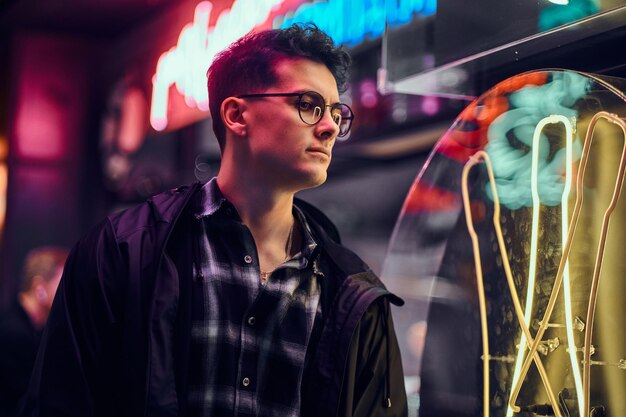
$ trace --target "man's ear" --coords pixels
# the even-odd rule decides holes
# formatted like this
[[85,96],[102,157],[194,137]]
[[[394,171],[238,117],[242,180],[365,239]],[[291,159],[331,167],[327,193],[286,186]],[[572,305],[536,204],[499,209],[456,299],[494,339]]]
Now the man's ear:
[[220,109],[220,114],[223,122],[227,130],[229,130],[237,136],[244,137],[247,133],[246,119],[244,118],[245,100],[234,97],[227,97],[222,103]]

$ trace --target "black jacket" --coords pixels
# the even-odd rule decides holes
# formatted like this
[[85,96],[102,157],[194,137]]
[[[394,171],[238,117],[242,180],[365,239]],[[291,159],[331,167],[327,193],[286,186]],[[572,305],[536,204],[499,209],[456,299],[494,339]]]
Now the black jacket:
[[[187,396],[188,347],[190,342],[191,312],[191,216],[187,210],[190,198],[201,185],[195,184],[158,195],[143,204],[108,217],[77,243],[68,259],[43,338],[23,415],[58,416],[184,416]],[[389,302],[399,305],[403,302],[388,291],[362,260],[339,244],[336,229],[324,215],[305,202],[297,201],[332,268],[332,279],[322,280],[322,301],[323,326],[316,346],[311,346],[311,365],[305,371],[302,392],[302,416],[404,416],[407,412],[400,354],[391,319]]]

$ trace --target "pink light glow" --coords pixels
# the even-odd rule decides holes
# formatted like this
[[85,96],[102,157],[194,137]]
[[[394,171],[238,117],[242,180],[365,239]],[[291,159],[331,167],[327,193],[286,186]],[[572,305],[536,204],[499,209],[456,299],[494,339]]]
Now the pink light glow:
[[146,133],[147,122],[146,117],[148,113],[147,105],[147,101],[141,89],[134,87],[126,91],[121,103],[121,117],[119,125],[118,144],[121,151],[128,154],[136,152],[142,144]]
[[208,1],[202,1],[196,6],[193,22],[185,25],[181,31],[177,45],[161,55],[152,81],[153,86],[150,122],[153,128],[160,131],[167,128],[170,87],[175,85],[178,92],[184,97],[185,103],[188,107],[195,107],[203,111],[208,111],[208,93],[206,87],[206,73],[215,55],[231,43],[267,20],[271,13],[288,0],[256,0],[253,5],[248,1],[235,0],[231,8],[222,11],[214,27],[209,27],[210,15],[214,5]]
[[86,43],[70,42],[63,38],[34,35],[18,38],[14,62],[19,75],[15,76],[15,111],[9,131],[10,145],[13,156],[20,160],[39,161],[54,161],[71,160],[77,156],[81,147],[87,106],[87,95],[81,93],[87,88],[90,81],[87,69],[91,50]]
[[15,136],[19,139],[15,142],[16,152],[21,158],[44,160],[54,160],[62,158],[64,154],[64,127],[59,122],[64,116],[61,106],[44,95],[44,90],[24,81],[16,114],[15,129]]
[[0,164],[0,241],[3,234],[4,227],[6,215],[6,203],[7,181],[8,173],[7,168],[5,164]]
[[438,113],[440,109],[440,105],[439,100],[437,97],[427,96],[423,99],[421,107],[423,113],[427,115],[434,115]]
[[377,106],[378,102],[378,96],[376,84],[374,80],[366,79],[361,82],[360,89],[361,96],[360,97],[360,101],[363,107],[368,108],[373,108]]

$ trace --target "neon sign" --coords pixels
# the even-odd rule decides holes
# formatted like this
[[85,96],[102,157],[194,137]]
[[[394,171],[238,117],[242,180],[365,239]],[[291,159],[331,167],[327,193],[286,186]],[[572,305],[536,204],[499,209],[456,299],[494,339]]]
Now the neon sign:
[[153,87],[150,120],[152,127],[159,131],[165,129],[168,123],[167,112],[170,86],[175,85],[178,91],[185,99],[185,104],[189,107],[195,107],[204,111],[208,110],[208,94],[206,86],[206,73],[215,55],[231,43],[267,20],[273,8],[279,6],[283,0],[236,0],[230,9],[225,10],[220,14],[214,27],[209,27],[209,19],[213,6],[210,1],[202,1],[196,6],[193,22],[185,25],[180,34],[177,45],[161,55],[158,61],[156,72],[152,79]]
[[[196,7],[193,21],[183,27],[176,46],[161,55],[152,81],[153,85],[150,122],[154,129],[160,131],[168,126],[168,110],[170,87],[175,85],[178,92],[183,95],[186,106],[204,111],[208,110],[208,94],[206,86],[206,73],[215,55],[231,43],[266,21],[274,11],[282,5],[288,5],[290,0],[235,0],[231,8],[223,11],[218,18],[214,27],[209,27],[209,20],[213,7],[211,1],[202,1]],[[275,18],[274,27],[285,27],[297,22],[313,22],[330,35],[336,43],[355,44],[368,37],[378,37],[384,32],[385,22],[396,25],[406,23],[412,19],[414,14],[425,16],[432,15],[436,9],[436,0],[330,0],[326,2],[307,3],[300,5],[291,16]]]
[[[468,173],[471,168],[484,159],[487,168],[494,204],[493,222],[505,274],[513,302],[516,315],[520,326],[529,344],[534,342],[526,322],[514,281],[507,253],[504,237],[500,223],[500,206],[493,167],[487,151],[479,151],[471,157],[463,169],[462,178],[462,187],[463,201],[466,217],[467,228],[471,238],[478,285],[481,322],[483,373],[483,417],[490,417],[489,389],[490,385],[489,361],[496,360],[510,361],[510,358],[498,358],[490,355],[488,339],[487,312],[484,290],[484,281],[482,273],[480,247],[477,234],[474,228],[469,199],[468,182]],[[538,371],[546,389],[546,393],[555,413],[556,417],[563,417],[559,410],[556,396],[549,383],[546,370],[536,350],[531,350],[527,359],[535,362]],[[525,346],[520,343],[519,347],[520,351],[524,350]],[[515,411],[520,412],[519,406]]]
[[[485,293],[478,236],[474,227],[468,189],[468,173],[472,167],[483,161],[487,169],[494,205],[493,223],[505,274],[522,334],[519,345],[506,416],[523,411],[516,402],[532,361],[536,364],[554,414],[558,417],[564,416],[550,383],[544,366],[538,355],[540,344],[546,344],[551,351],[558,346],[558,337],[551,350],[549,345],[554,340],[544,340],[543,335],[548,327],[566,327],[568,351],[576,392],[579,416],[588,417],[592,414],[590,406],[591,365],[615,366],[626,370],[626,360],[621,359],[616,364],[605,361],[592,361],[593,347],[591,343],[599,282],[610,218],[620,196],[626,170],[626,141],[623,148],[612,197],[609,205],[604,214],[595,262],[586,320],[581,326],[576,324],[572,312],[571,288],[569,276],[569,256],[583,201],[583,186],[586,166],[597,120],[604,119],[619,126],[626,139],[626,123],[616,115],[601,111],[592,117],[585,138],[576,181],[576,201],[570,222],[568,224],[568,203],[573,173],[573,142],[575,128],[571,118],[561,115],[554,115],[543,118],[536,127],[533,135],[532,148],[531,182],[533,205],[532,230],[526,303],[525,310],[522,309],[513,278],[500,222],[500,205],[492,163],[487,152],[479,151],[470,157],[463,170],[462,177],[462,191],[467,227],[472,243],[477,280],[483,349],[483,416],[490,417],[490,376],[489,361],[513,359],[490,356]],[[561,198],[561,236],[562,254],[548,303],[533,339],[528,327],[530,323],[538,248],[539,211],[540,199],[538,186],[541,133],[545,125],[561,123],[565,126],[566,155],[565,162],[565,182]],[[563,289],[565,316],[565,325],[549,323],[562,284]],[[585,340],[582,348],[576,348],[573,332],[576,326],[576,330],[585,331]],[[582,381],[577,352],[583,350],[583,372]],[[523,355],[527,347],[529,351],[525,361]]]
[[[533,300],[533,290],[535,286],[538,245],[540,203],[539,188],[539,160],[541,133],[546,125],[557,123],[561,123],[565,126],[566,138],[565,184],[561,197],[561,229],[562,245],[565,245],[568,232],[567,218],[568,214],[568,201],[571,188],[572,166],[573,162],[572,143],[574,136],[574,127],[570,119],[562,115],[552,115],[541,120],[536,127],[533,135],[531,167],[531,192],[533,204],[533,210],[528,280],[524,318],[527,327],[531,319]],[[512,417],[514,412],[520,412],[519,407],[514,405],[519,394],[523,380],[520,376],[526,344],[526,335],[522,333],[512,381],[512,391],[506,416]],[[569,346],[575,346],[572,325],[573,321],[571,307],[571,295],[569,275],[569,267],[566,259],[564,274],[564,289],[566,325],[567,338]],[[575,349],[570,349],[570,359],[578,398],[582,398],[582,384]],[[544,381],[547,390],[551,393],[551,388]],[[578,401],[580,406],[582,411],[582,402]],[[554,408],[557,404],[552,404]]]
[[399,25],[407,23],[412,19],[414,14],[422,16],[429,16],[436,12],[436,0],[330,0],[325,2],[317,2],[304,4],[298,7],[293,16],[285,17],[280,26],[287,27],[294,23],[305,22],[313,22],[333,38],[336,43],[353,45],[363,41],[367,36],[374,38],[381,36],[385,28],[385,24],[394,25]]

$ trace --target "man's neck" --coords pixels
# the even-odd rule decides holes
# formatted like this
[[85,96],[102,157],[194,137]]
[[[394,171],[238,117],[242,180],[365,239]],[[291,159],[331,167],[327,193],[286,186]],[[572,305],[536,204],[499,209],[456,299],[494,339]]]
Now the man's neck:
[[248,181],[240,177],[229,175],[221,171],[217,178],[217,183],[222,193],[235,207],[244,224],[248,227],[253,236],[256,244],[262,271],[272,270],[281,263],[292,253],[286,253],[288,244],[294,225],[294,218],[292,213],[294,193],[280,190],[269,186],[265,186],[251,179]]
[[243,222],[250,227],[256,229],[264,229],[270,227],[290,227],[292,220],[292,209],[294,193],[289,191],[281,190],[266,184],[261,184],[255,179],[248,179],[221,173],[217,176],[217,183],[221,192],[235,207]]

